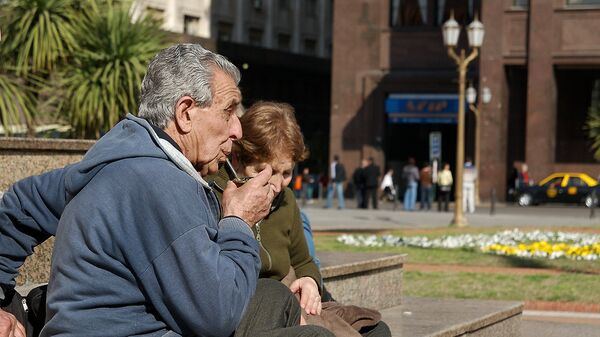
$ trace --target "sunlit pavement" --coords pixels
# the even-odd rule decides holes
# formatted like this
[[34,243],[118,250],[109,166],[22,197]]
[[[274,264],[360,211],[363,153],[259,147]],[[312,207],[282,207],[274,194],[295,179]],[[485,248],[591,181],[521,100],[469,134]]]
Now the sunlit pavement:
[[[378,210],[368,209],[356,209],[356,200],[346,199],[345,201],[347,208],[342,210],[337,209],[337,203],[334,199],[334,207],[330,209],[323,208],[324,200],[316,200],[302,208],[310,218],[314,230],[318,231],[337,230],[370,230],[393,229],[426,228],[433,228],[448,227],[453,217],[453,207],[451,203],[449,212],[438,212],[436,203],[429,211],[418,210],[419,204],[417,204],[417,210],[410,212],[403,210],[401,202],[395,205],[390,202],[381,203]],[[494,215],[490,214],[490,203],[482,204],[473,214],[465,213],[468,225],[472,227],[505,227],[509,228],[522,227],[600,227],[600,207],[592,215],[589,208],[575,205],[548,205],[524,208],[510,204],[499,203],[494,206]]]
[[522,329],[522,337],[536,337],[540,336],[549,337],[558,337],[573,336],[582,337],[600,337],[600,314],[596,313],[563,312],[557,311],[530,311],[526,310],[523,314]]

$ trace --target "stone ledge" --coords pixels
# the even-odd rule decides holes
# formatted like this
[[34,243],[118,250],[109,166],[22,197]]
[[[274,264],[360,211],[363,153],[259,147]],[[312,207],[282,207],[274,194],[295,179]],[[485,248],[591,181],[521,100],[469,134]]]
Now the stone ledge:
[[390,327],[393,336],[436,337],[475,336],[493,336],[504,337],[520,335],[520,327],[523,308],[523,303],[510,301],[476,300],[441,299],[404,297],[402,305],[382,310],[383,319]]
[[399,266],[401,268],[405,261],[407,255],[372,253],[337,253],[328,252],[324,253],[317,253],[322,263],[321,273],[323,278],[329,278],[351,274],[364,273],[375,270],[384,269],[391,267],[395,268]]
[[96,140],[85,140],[63,139],[24,138],[10,137],[0,137],[0,150],[24,150],[45,151],[49,150],[60,151],[66,151],[85,152],[95,144]]
[[400,304],[402,293],[402,271],[405,255],[372,253],[317,252],[322,264],[321,270],[324,282],[327,288],[332,294],[335,300],[341,303],[358,305],[375,309],[389,308]]

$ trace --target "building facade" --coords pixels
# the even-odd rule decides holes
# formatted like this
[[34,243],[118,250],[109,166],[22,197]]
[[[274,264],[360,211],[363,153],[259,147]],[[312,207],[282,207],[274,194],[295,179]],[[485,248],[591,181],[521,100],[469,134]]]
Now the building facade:
[[[400,168],[409,156],[416,158],[419,166],[433,158],[450,163],[454,172],[456,155],[457,66],[451,61],[443,44],[442,25],[452,15],[464,27],[478,15],[485,26],[485,39],[478,58],[468,67],[467,82],[480,90],[486,86],[493,96],[490,103],[478,105],[481,115],[480,196],[486,201],[494,190],[500,199],[504,198],[514,161],[528,162],[531,177],[537,181],[553,171],[583,171],[595,177],[600,173],[600,166],[594,161],[583,125],[595,88],[600,88],[598,77],[600,65],[600,1],[596,0],[362,0],[364,1],[334,1],[330,157],[338,153],[350,170],[359,165],[360,158],[373,156],[381,167]],[[475,115],[466,109],[466,157],[475,158]],[[463,29],[458,47],[470,51]]]
[[505,0],[486,2],[482,9],[486,34],[481,56],[480,81],[482,85],[489,87],[495,97],[490,104],[483,106],[482,133],[485,137],[482,141],[481,189],[483,195],[494,189],[504,192],[506,183],[492,177],[509,177],[514,161],[523,161],[528,164],[531,177],[536,181],[555,171],[572,171],[585,172],[596,178],[600,173],[600,165],[594,160],[585,128],[585,122],[595,89],[597,96],[600,89],[600,0]]
[[330,89],[331,77],[332,0],[197,0],[192,2],[179,0],[137,0],[136,15],[151,15],[162,20],[164,29],[174,33],[171,37],[176,42],[199,42],[225,56],[239,68],[242,73],[241,88],[244,106],[249,106],[258,100],[272,100],[290,103],[296,109],[296,115],[311,153],[310,158],[301,166],[308,166],[314,171],[320,171],[328,162]]

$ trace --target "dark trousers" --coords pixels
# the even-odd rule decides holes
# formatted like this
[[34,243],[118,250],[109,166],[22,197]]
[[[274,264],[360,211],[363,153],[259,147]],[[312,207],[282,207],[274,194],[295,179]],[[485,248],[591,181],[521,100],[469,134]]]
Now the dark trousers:
[[447,212],[449,211],[449,207],[450,191],[444,191],[440,190],[439,192],[438,201],[438,211],[442,212],[442,201],[444,204],[444,211]]
[[372,205],[373,209],[377,209],[378,207],[377,187],[367,187],[364,189],[363,204],[363,208],[366,209],[368,208],[369,200],[371,200]]
[[233,336],[236,337],[254,337],[258,336],[265,337],[334,337],[334,335],[326,329],[318,326],[312,325],[298,326],[301,314],[301,309],[298,301],[289,289],[280,282],[270,279],[259,279],[256,292],[248,307],[242,320]]

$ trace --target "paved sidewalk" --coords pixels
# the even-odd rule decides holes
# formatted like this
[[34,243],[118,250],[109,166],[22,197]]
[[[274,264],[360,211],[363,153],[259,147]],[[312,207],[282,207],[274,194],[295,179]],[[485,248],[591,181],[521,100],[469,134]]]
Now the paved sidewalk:
[[[346,230],[351,231],[364,230],[434,228],[448,227],[453,217],[452,209],[448,212],[439,212],[435,209],[430,211],[420,211],[408,212],[401,210],[401,204],[397,204],[397,209],[393,210],[393,204],[389,203],[382,204],[378,210],[368,210],[349,208],[343,210],[322,208],[322,202],[318,201],[303,208],[311,220],[313,230],[319,231],[338,230]],[[473,214],[465,214],[470,227],[507,227],[507,228],[540,226],[549,227],[557,226],[566,227],[592,227],[600,229],[600,208],[596,217],[590,219],[590,210],[581,206],[541,206],[524,208],[512,205],[498,204],[495,208],[495,215],[490,215],[489,204],[481,207]],[[346,200],[346,205],[353,205],[355,200]]]

